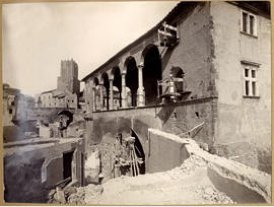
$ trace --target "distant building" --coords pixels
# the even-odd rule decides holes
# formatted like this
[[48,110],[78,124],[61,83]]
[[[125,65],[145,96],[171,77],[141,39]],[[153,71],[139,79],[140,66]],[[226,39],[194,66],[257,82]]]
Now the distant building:
[[32,109],[34,106],[34,100],[32,97],[21,94],[19,89],[12,88],[7,84],[3,84],[3,132],[4,142],[8,142],[23,139],[25,138],[25,132],[36,132],[35,125],[35,120],[30,118],[32,114]]
[[13,121],[16,115],[17,105],[17,100],[18,102],[17,96],[19,95],[20,91],[19,89],[12,88],[7,84],[3,84],[3,126],[10,126],[14,125],[12,121]]
[[43,92],[36,98],[36,107],[47,108],[74,108],[74,109],[78,108],[78,100],[80,92],[80,82],[78,79],[78,67],[77,63],[73,60],[62,60],[61,63],[61,73],[57,80],[57,89],[52,90]]
[[57,82],[57,90],[62,91],[70,91],[68,92],[79,94],[80,88],[80,82],[78,79],[78,67],[77,63],[73,60],[62,60],[61,63],[61,76],[58,77]]

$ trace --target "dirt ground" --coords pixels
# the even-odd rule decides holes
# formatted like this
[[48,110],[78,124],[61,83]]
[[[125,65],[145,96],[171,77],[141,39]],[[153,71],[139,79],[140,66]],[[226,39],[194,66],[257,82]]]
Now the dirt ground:
[[232,204],[233,202],[229,197],[215,189],[215,188],[208,178],[206,168],[206,163],[198,157],[192,156],[184,162],[181,166],[169,171],[157,173],[141,175],[137,177],[121,177],[109,180],[100,186],[90,185],[77,189],[77,193],[73,194],[69,197],[69,203],[84,204],[95,204],[128,205],[143,205],[147,204],[151,205],[194,204]]

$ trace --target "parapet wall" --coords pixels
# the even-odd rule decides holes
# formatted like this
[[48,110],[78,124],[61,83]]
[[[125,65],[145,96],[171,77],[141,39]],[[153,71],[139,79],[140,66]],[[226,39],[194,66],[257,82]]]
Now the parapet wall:
[[[260,203],[271,202],[271,176],[268,174],[253,168],[249,167],[238,162],[214,155],[211,154],[201,149],[195,141],[191,139],[184,139],[172,134],[167,133],[156,129],[149,129],[149,150],[147,168],[155,171],[165,171],[166,169],[178,166],[189,156],[194,155],[201,157],[207,164],[207,175],[216,188],[230,196],[235,201],[238,203]],[[174,160],[172,164],[165,163],[168,158],[168,161]],[[163,145],[168,151],[161,151]],[[160,158],[163,160],[159,163]],[[155,160],[157,156],[159,160]],[[159,168],[155,168],[158,164]],[[184,149],[179,150],[180,148]]]
[[167,133],[156,133],[159,131],[155,131],[149,128],[148,133],[148,148],[146,166],[147,173],[151,173],[165,171],[170,170],[181,165],[184,161],[186,159],[190,156],[185,147],[185,145],[187,143],[183,143],[181,138],[172,134],[168,134],[166,137]]

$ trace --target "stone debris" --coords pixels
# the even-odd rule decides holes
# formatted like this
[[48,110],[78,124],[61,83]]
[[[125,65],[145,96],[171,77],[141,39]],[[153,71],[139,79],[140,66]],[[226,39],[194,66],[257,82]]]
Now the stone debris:
[[179,168],[181,172],[186,173],[190,173],[198,168],[205,167],[207,166],[207,164],[202,158],[198,156],[193,155],[191,156],[183,162],[183,163]]
[[53,197],[56,202],[62,204],[66,203],[65,195],[63,190],[59,187],[58,188],[57,186],[56,191]]
[[90,199],[98,197],[99,195],[103,193],[103,187],[100,185],[89,184],[91,185],[89,185],[85,187],[77,187],[79,188],[74,187],[70,187],[66,188],[63,191],[61,188],[54,190],[56,189],[51,190],[48,195],[48,203],[61,204],[82,205],[86,204],[85,200],[86,194],[89,199]]
[[204,186],[204,187],[197,188],[196,193],[201,194],[203,199],[211,203],[218,204],[232,204],[234,203],[232,199],[224,194],[224,193],[217,191],[214,187],[210,186]]
[[174,204],[202,203],[206,204],[221,203],[230,204],[234,202],[231,199],[223,193],[218,191],[213,185],[207,177],[207,163],[200,157],[192,155],[180,166],[169,171],[150,174],[141,175],[137,177],[131,177],[123,176],[109,180],[101,186],[97,186],[91,185],[85,187],[85,203],[88,204],[132,205],[145,204],[153,205]]
[[85,204],[85,200],[84,202],[85,196],[85,191],[83,187],[79,187],[76,192],[68,196],[67,203],[67,204],[80,205]]

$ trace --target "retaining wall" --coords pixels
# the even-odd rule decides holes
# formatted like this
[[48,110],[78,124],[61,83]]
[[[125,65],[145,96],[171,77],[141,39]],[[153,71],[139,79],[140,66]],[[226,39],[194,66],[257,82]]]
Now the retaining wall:
[[[193,139],[183,139],[175,135],[164,132],[154,129],[149,129],[149,143],[157,146],[149,146],[148,168],[155,171],[164,171],[170,168],[178,166],[190,155],[196,155],[202,158],[207,164],[207,174],[212,183],[219,191],[223,192],[232,198],[236,203],[264,203],[266,202],[271,203],[271,177],[269,174],[247,166],[238,162],[214,155],[210,154],[199,147]],[[165,145],[167,150],[170,146],[170,150],[163,152],[159,150],[162,145]],[[158,161],[162,158],[163,159],[162,164]],[[167,163],[172,160],[175,162]],[[157,156],[159,160],[155,160]]]

